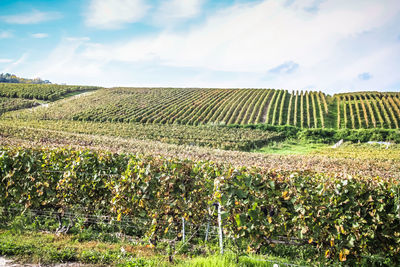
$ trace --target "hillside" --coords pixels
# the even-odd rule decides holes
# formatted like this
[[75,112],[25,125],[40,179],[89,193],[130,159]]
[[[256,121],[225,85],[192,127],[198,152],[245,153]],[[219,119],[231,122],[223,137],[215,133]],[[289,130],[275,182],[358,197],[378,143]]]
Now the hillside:
[[[129,244],[148,244],[145,249],[157,248],[155,256],[178,252],[184,246],[168,247],[173,242],[187,246],[185,253],[206,246],[225,246],[226,251],[247,251],[253,246],[268,248],[274,243],[272,255],[288,258],[293,263],[301,252],[305,259],[314,259],[325,267],[329,263],[347,261],[351,267],[365,258],[370,262],[383,259],[391,266],[398,266],[399,250],[394,252],[390,246],[399,243],[398,199],[400,167],[400,132],[391,128],[399,128],[400,93],[367,92],[327,95],[320,92],[265,89],[125,88],[102,88],[77,86],[0,84],[0,177],[0,244],[0,255],[35,258],[42,263],[69,261],[110,265],[139,257],[118,247],[114,259],[101,252],[89,254],[71,246],[83,247],[85,240],[98,244],[114,246],[122,241],[115,234],[122,234]],[[62,239],[70,238],[70,242],[59,245],[47,240],[48,246],[42,248],[44,232],[49,233],[63,231]],[[398,144],[368,144],[363,142],[385,140]],[[210,203],[219,203],[224,212],[218,214]],[[330,146],[342,138],[345,143],[337,149]],[[222,241],[216,233],[218,226],[226,241]],[[239,245],[235,247],[229,243],[235,237]],[[210,239],[203,241],[210,225]],[[13,233],[8,230],[10,226],[17,227]],[[53,247],[65,254],[55,254]],[[184,230],[188,239],[182,242]]]
[[[294,91],[267,89],[206,89],[184,88],[113,88],[99,90],[81,97],[66,100],[51,106],[47,109],[38,110],[34,115],[40,119],[44,118],[104,122],[130,122],[172,124],[194,125],[215,124],[219,125],[232,124],[238,124],[242,125],[253,124],[290,125],[302,128],[325,128],[342,129],[385,128],[398,129],[400,121],[400,93],[365,92],[330,95],[315,91]],[[36,85],[30,86],[17,89],[26,93]]]

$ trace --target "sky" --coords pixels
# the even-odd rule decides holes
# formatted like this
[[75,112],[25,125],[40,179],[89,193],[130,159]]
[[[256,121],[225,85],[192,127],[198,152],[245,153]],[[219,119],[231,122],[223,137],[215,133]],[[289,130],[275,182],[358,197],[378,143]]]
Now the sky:
[[110,87],[116,86],[236,88],[270,88],[294,90],[319,90],[330,94],[342,92],[371,90],[386,91],[400,91],[400,0],[164,0],[28,0],[13,1],[0,0],[0,73],[12,73],[25,78],[41,77],[55,83],[94,85]]

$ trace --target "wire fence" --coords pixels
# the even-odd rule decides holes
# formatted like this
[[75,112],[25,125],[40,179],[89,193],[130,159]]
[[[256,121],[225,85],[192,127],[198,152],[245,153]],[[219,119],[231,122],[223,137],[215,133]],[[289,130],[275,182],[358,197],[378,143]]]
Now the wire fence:
[[[181,228],[168,230],[169,234],[160,241],[166,242],[174,246],[174,252],[168,255],[163,255],[158,258],[158,263],[173,258],[178,254],[189,244],[195,239],[204,245],[208,242],[216,244],[218,243],[220,247],[220,254],[224,254],[224,244],[226,243],[223,236],[223,229],[224,225],[222,221],[218,220],[218,216],[206,215],[200,223],[196,224],[182,217]],[[128,235],[123,232],[133,232],[128,229],[140,229],[141,224],[143,226],[149,223],[149,220],[139,218],[135,219],[126,217],[117,222],[114,216],[97,214],[85,214],[81,212],[66,211],[62,213],[62,225],[73,220],[88,223],[95,225],[115,226],[118,231],[109,231],[105,233],[120,240],[126,240],[137,243],[143,242],[143,235]],[[55,223],[59,223],[59,212],[54,210],[17,207],[0,207],[0,217],[6,211],[11,212],[16,216],[22,215],[32,222],[36,220],[44,220],[51,221]],[[252,258],[252,255],[243,253],[254,261],[270,263],[276,266],[303,266],[300,265],[273,260],[258,258]],[[6,247],[6,244],[0,244],[0,251],[7,252],[12,255],[17,250],[22,249],[17,246]],[[27,252],[35,248],[27,247],[23,247]],[[61,228],[60,227],[55,232]]]
[[[58,226],[55,232],[66,233],[72,227],[77,224],[90,225],[96,226],[105,231],[105,234],[115,238],[138,242],[143,242],[143,238],[147,233],[152,222],[152,218],[134,218],[127,216],[118,217],[108,214],[98,214],[94,211],[90,211],[77,207],[72,210],[65,210],[61,212],[56,209],[46,208],[28,208],[18,206],[14,207],[0,207],[0,211],[5,211],[10,212],[16,216],[23,214],[32,220],[47,220],[51,221]],[[210,209],[199,223],[194,223],[189,220],[182,217],[180,226],[175,220],[174,227],[170,228],[160,241],[166,242],[172,245],[174,248],[173,254],[160,257],[160,262],[166,258],[173,257],[180,253],[186,246],[193,243],[194,238],[197,242],[201,240],[203,244],[210,243],[218,244],[220,254],[224,254],[224,246],[227,242],[224,239],[224,222],[221,218],[221,207],[219,203]],[[51,174],[64,175],[73,173],[77,175],[96,175],[100,177],[118,177],[123,176],[123,172],[117,173],[105,173],[111,170],[96,169],[96,172],[79,171],[79,166],[77,169],[41,170],[41,175]],[[255,260],[273,263],[279,266],[300,266],[300,265],[285,263],[263,259],[256,259]],[[168,221],[162,221],[163,225],[168,225]],[[269,240],[273,243],[280,240]],[[291,245],[289,241],[285,245]],[[15,248],[10,248],[11,252]],[[7,248],[2,249],[7,251]]]

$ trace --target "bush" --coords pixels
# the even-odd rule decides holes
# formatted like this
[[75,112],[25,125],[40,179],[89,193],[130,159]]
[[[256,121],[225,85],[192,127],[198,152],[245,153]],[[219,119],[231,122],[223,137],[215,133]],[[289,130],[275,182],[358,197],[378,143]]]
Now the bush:
[[238,128],[242,128],[257,129],[267,131],[283,133],[281,134],[282,139],[289,138],[297,138],[306,141],[322,143],[334,143],[342,139],[345,141],[349,141],[355,143],[359,141],[363,142],[374,141],[391,141],[396,143],[400,143],[400,131],[396,129],[384,129],[380,128],[364,129],[347,129],[349,128],[342,129],[312,128],[308,129],[285,125],[279,126],[264,124],[246,125],[232,124],[225,127]]

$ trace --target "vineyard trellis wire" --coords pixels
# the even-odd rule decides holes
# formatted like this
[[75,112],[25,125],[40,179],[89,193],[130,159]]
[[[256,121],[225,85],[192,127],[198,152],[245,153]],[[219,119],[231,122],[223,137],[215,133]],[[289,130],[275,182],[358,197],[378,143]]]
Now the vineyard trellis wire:
[[[23,221],[28,224],[30,220],[36,223],[36,229],[49,233],[49,229],[41,227],[38,221],[42,220],[47,222],[45,227],[49,225],[49,221],[54,221],[60,225],[54,233],[68,234],[71,225],[64,226],[65,221],[75,224],[77,220],[84,218],[84,223],[88,223],[91,225],[99,225],[104,224],[118,226],[113,232],[107,231],[105,234],[109,235],[119,240],[123,240],[137,244],[145,241],[142,236],[125,234],[122,232],[128,229],[138,229],[137,224],[143,222],[127,218],[123,218],[117,222],[113,216],[96,214],[98,215],[93,215],[76,212],[63,212],[61,217],[59,212],[54,210],[39,209],[35,209],[23,207],[0,207],[0,219],[3,211],[12,212],[14,216],[25,216],[28,220]],[[204,235],[204,241],[203,246],[208,242],[218,242],[220,247],[220,255],[224,255],[224,243],[227,243],[223,238],[223,228],[226,223],[221,219],[220,207],[219,203],[213,203],[213,211],[204,217],[201,223],[196,224],[191,222],[182,217],[182,230],[170,231],[172,235],[159,241],[171,244],[175,249],[172,254],[165,255],[158,258],[157,262],[168,259],[173,261],[174,257],[180,253],[182,249],[194,239],[201,239]],[[289,240],[285,239],[267,239],[272,244],[283,244],[288,246],[309,245],[316,245],[309,243],[305,238],[301,243],[297,243],[298,239]],[[241,253],[241,255],[245,255],[255,261],[275,263],[281,266],[303,266],[296,264],[262,258],[252,258],[253,255],[246,253]],[[8,248],[5,246],[0,248],[3,253],[7,251],[13,252],[15,247]],[[215,212],[215,207],[219,208],[216,216]],[[228,247],[227,249],[235,253],[235,251]],[[59,222],[60,218],[62,218],[62,222]],[[7,218],[10,219],[9,213]]]

